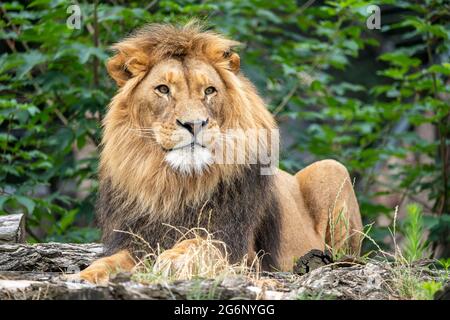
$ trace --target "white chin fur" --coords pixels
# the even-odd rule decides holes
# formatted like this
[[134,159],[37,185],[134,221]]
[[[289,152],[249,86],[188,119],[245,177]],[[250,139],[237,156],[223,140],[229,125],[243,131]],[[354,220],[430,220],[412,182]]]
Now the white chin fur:
[[168,152],[165,157],[166,162],[174,169],[184,174],[188,174],[193,173],[201,174],[209,165],[213,163],[213,158],[211,152],[207,149],[199,146],[195,146],[194,149],[190,147],[174,150]]

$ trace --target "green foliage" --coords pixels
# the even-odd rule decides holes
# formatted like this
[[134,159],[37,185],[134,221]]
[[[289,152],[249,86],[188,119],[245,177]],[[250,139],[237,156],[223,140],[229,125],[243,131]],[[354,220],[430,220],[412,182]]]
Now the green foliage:
[[[116,87],[105,72],[104,64],[110,53],[107,48],[135,28],[149,22],[181,23],[193,17],[207,20],[208,25],[242,42],[242,68],[263,94],[270,109],[290,137],[283,144],[281,167],[292,172],[318,159],[333,158],[345,164],[356,179],[355,184],[365,222],[372,222],[382,215],[392,219],[393,207],[377,200],[382,196],[399,194],[399,201],[425,196],[423,228],[429,230],[432,248],[448,245],[450,220],[449,159],[449,123],[450,65],[448,61],[450,46],[449,4],[442,0],[428,0],[419,5],[405,1],[381,1],[382,30],[368,30],[366,26],[368,0],[318,2],[308,7],[293,0],[207,1],[186,0],[124,1],[80,2],[82,17],[81,30],[66,27],[68,0],[30,2],[6,1],[1,4],[0,39],[4,53],[0,55],[0,159],[0,214],[20,210],[28,214],[28,228],[33,240],[90,241],[99,237],[92,224],[96,187],[97,153],[94,148],[81,150],[92,145],[97,146],[100,139],[100,121]],[[387,228],[374,225],[370,235],[378,242],[388,234]],[[425,138],[417,128],[423,128],[436,134],[430,139]]]

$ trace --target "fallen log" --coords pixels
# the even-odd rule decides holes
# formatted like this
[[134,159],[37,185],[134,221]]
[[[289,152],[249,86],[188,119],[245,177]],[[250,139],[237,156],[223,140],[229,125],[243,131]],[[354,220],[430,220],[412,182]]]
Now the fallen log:
[[[157,282],[144,283],[128,274],[115,275],[107,286],[97,286],[82,282],[71,282],[62,277],[63,273],[75,272],[88,266],[92,261],[100,256],[103,250],[101,244],[80,244],[44,243],[40,244],[0,244],[0,300],[5,299],[234,299],[238,298],[245,299],[401,299],[392,290],[389,283],[393,267],[387,262],[370,262],[365,264],[351,263],[336,263],[328,264],[330,260],[326,253],[312,252],[300,258],[302,268],[310,271],[303,275],[286,272],[264,272],[258,277],[238,276],[213,279],[204,279],[173,281],[165,281],[161,279]],[[422,272],[417,271],[422,281],[428,281],[442,279],[442,275],[434,271]],[[446,299],[448,291],[448,286],[439,297]]]
[[22,214],[13,214],[9,215],[0,216],[0,244],[5,243],[23,243],[25,239],[25,216]]
[[41,243],[37,244],[0,244],[0,271],[23,271],[46,272],[75,272],[83,269],[89,265],[92,261],[100,256],[103,250],[102,245],[94,243],[88,244],[49,243]]

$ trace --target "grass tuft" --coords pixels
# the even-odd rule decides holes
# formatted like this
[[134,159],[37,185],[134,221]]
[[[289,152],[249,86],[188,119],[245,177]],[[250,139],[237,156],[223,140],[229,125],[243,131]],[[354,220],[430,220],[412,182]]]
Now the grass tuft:
[[183,246],[183,241],[186,240],[195,244],[186,247],[181,255],[173,256],[173,250],[171,250],[148,254],[145,258],[140,261],[134,275],[134,279],[140,282],[151,283],[166,281],[204,279],[222,279],[226,277],[239,276],[243,276],[255,281],[259,279],[261,256],[256,256],[252,258],[245,256],[240,262],[233,264],[229,263],[228,255],[226,249],[225,243],[214,239],[212,235],[202,228],[194,228],[185,232],[173,248],[175,248],[175,254],[177,246]]

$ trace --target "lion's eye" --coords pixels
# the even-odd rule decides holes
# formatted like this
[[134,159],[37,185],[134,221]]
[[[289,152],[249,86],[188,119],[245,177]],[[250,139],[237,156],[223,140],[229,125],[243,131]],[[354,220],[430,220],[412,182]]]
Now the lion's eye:
[[205,89],[205,94],[208,95],[212,94],[217,91],[214,87],[211,86]]
[[168,94],[170,90],[168,86],[164,85],[160,85],[156,87],[156,91],[157,89],[160,93],[164,94]]

